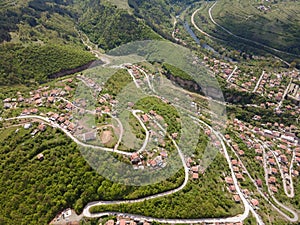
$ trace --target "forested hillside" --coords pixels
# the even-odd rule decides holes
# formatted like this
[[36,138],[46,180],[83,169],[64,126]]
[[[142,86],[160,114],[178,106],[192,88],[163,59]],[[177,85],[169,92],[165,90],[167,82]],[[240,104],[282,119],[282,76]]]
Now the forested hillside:
[[[32,137],[31,133],[36,129],[38,124],[36,123],[32,128],[27,130],[22,127],[12,127],[4,129],[0,128],[0,172],[2,175],[0,179],[1,184],[0,189],[0,224],[23,224],[21,225],[37,224],[41,225],[48,224],[58,212],[68,207],[72,207],[79,213],[88,202],[98,199],[104,199],[109,200],[113,199],[134,198],[150,195],[172,189],[180,185],[183,181],[183,174],[181,170],[174,176],[163,182],[148,186],[138,187],[127,186],[109,181],[98,174],[89,166],[81,155],[77,145],[58,130],[47,126],[47,130]],[[38,153],[43,153],[45,158],[42,162],[36,159]]]
[[142,20],[131,14],[128,10],[120,9],[106,1],[94,0],[79,1],[75,0],[38,0],[14,1],[6,0],[0,4],[0,50],[1,54],[0,63],[0,85],[7,85],[23,83],[45,82],[50,75],[57,72],[78,67],[83,65],[95,59],[92,54],[86,51],[86,47],[82,44],[77,30],[81,30],[86,33],[91,40],[102,49],[107,50],[128,42],[137,40],[154,39],[162,38],[157,34]]
[[132,15],[126,10],[117,8],[106,3],[103,4],[98,0],[85,1],[87,2],[82,3],[79,12],[80,16],[78,25],[80,29],[88,35],[92,42],[98,44],[100,48],[107,50],[118,46],[122,44],[137,40],[160,39],[159,35],[152,31],[150,27],[146,25],[144,21],[139,19]]
[[9,85],[19,83],[23,83],[31,81],[33,82],[38,81],[39,83],[46,82],[50,76],[61,71],[75,68],[81,65],[87,64],[95,59],[92,54],[79,48],[72,48],[72,46],[65,46],[52,44],[48,44],[39,46],[33,44],[25,47],[20,44],[2,44],[0,47],[0,55],[2,56],[0,74],[0,85]]
[[62,1],[64,0],[41,0],[19,1],[11,2],[8,0],[2,3],[0,11],[0,43],[0,53],[1,57],[0,64],[0,85],[8,85],[24,83],[28,84],[37,82],[41,83],[47,81],[48,76],[61,71],[78,67],[95,60],[94,56],[85,50],[85,46],[81,43],[75,28],[76,15],[71,8],[72,0]]
[[143,0],[128,0],[129,5],[134,8],[134,12],[136,16],[144,19],[149,26],[158,33],[167,39],[171,39],[171,33],[173,26],[172,18],[191,4],[196,0],[181,0],[183,1],[177,0],[151,0],[147,1]]

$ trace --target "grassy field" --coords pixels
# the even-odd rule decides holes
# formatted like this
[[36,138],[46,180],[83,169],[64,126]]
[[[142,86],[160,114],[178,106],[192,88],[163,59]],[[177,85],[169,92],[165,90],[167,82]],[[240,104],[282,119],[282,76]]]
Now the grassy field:
[[292,59],[299,59],[300,51],[300,47],[299,43],[300,37],[300,30],[298,29],[300,25],[300,20],[298,16],[300,13],[300,1],[277,1],[277,3],[256,1],[236,0],[231,1],[227,0],[218,1],[211,11],[213,19],[221,26],[233,34],[252,41],[242,40],[233,36],[218,26],[212,23],[209,17],[208,10],[213,4],[213,2],[207,3],[203,3],[195,17],[195,20],[198,26],[206,32],[214,36],[227,41],[240,42],[258,48],[262,46],[257,45],[253,42],[257,42],[262,44],[289,53],[285,55],[288,56]]
[[115,5],[119,8],[122,9],[128,10],[128,12],[131,12],[132,11],[128,4],[128,1],[126,0],[105,0],[109,3]]
[[266,11],[257,9],[261,5],[257,2],[241,1],[220,1],[213,9],[212,14],[217,23],[223,26],[237,35],[266,44],[279,49],[297,54],[299,54],[299,48],[300,32],[299,28],[300,24],[300,20],[298,16],[300,13],[300,2],[292,1],[286,1],[275,4],[263,4],[271,9]]

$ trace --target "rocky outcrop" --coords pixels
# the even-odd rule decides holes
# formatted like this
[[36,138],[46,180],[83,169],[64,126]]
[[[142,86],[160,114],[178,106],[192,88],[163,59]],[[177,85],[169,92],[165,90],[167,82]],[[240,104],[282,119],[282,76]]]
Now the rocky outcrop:
[[48,78],[53,79],[64,76],[80,72],[89,68],[91,68],[103,64],[103,62],[99,60],[94,60],[84,65],[71,69],[61,70],[61,71],[48,76]]
[[199,94],[207,96],[217,100],[221,100],[223,99],[223,95],[221,89],[218,87],[214,87],[206,85],[201,86],[196,82],[192,80],[183,79],[183,78],[175,76],[169,73],[167,73],[165,74],[167,78],[181,87],[192,92],[199,93]]

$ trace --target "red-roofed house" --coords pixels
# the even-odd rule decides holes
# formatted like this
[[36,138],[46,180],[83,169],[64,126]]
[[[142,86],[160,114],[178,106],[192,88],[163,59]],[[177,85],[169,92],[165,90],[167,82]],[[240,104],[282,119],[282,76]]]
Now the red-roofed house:
[[241,200],[239,196],[240,195],[233,195],[234,201],[237,203],[239,203]]
[[141,116],[143,117],[142,118],[145,123],[149,121],[149,119],[147,115],[145,114]]
[[250,201],[253,206],[258,206],[259,205],[259,201],[257,199],[253,199]]
[[193,179],[198,179],[199,178],[199,174],[197,173],[193,173],[192,176]]
[[228,184],[233,184],[233,179],[230,177],[225,177],[225,182]]
[[261,179],[257,179],[256,182],[256,183],[258,187],[262,187],[262,180]]

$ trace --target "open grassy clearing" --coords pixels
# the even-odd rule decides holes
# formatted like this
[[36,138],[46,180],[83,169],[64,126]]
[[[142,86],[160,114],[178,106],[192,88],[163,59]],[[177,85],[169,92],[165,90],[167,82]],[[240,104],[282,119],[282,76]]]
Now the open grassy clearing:
[[[238,36],[252,40],[268,46],[274,48],[294,54],[300,54],[299,49],[299,42],[300,32],[298,28],[300,25],[300,21],[297,15],[300,15],[300,4],[296,1],[287,1],[275,3],[266,3],[262,4],[256,1],[226,1],[218,1],[211,11],[213,19],[220,25],[231,32]],[[232,39],[232,36],[211,22],[208,12],[213,3],[203,3],[195,18],[197,25],[206,32],[214,36],[227,40]],[[265,8],[259,9],[263,4]]]

